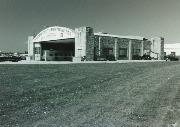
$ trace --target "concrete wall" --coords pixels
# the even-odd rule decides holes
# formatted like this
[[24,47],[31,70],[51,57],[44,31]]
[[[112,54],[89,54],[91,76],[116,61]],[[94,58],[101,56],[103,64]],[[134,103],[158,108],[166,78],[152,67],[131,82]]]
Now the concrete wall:
[[86,59],[87,61],[91,61],[94,60],[94,35],[93,28],[89,27],[86,27],[86,40],[87,38],[86,45]]
[[[41,44],[39,43],[34,43],[34,56],[34,60],[39,61],[41,60],[41,53],[42,49],[41,48]],[[35,51],[36,50],[38,49],[38,52]]]
[[94,38],[93,29],[89,27],[79,27],[81,28],[76,28],[75,31],[75,57],[86,57],[87,62],[88,61],[90,61],[94,60]]
[[28,55],[32,61],[33,58],[34,60],[34,47],[33,40],[33,36],[29,36],[28,39]]
[[103,53],[103,49],[107,48],[111,48],[113,51],[113,53],[114,55],[118,53],[117,50],[118,44],[116,44],[116,50],[115,47],[115,43],[117,43],[117,38],[115,38],[107,36],[101,36],[95,35],[94,38],[94,43],[95,49],[94,54],[95,52],[95,57],[105,57]]
[[76,28],[75,31],[75,57],[82,57],[86,56],[86,40],[87,42],[86,35],[86,27],[79,27],[81,28]]
[[[145,53],[150,52],[151,48],[151,42],[149,41],[138,40],[136,39],[120,38],[107,36],[103,36],[95,35],[94,38],[95,54],[96,57],[100,56],[103,57],[103,51],[102,53],[103,48],[111,48],[113,49],[113,53],[117,61],[118,60],[125,60],[129,59],[131,60],[133,55],[138,55],[133,52],[134,51],[135,51],[134,49],[140,50],[138,54],[139,56],[143,56]],[[120,48],[128,49],[127,50],[127,57],[121,57],[119,56],[119,52]]]
[[152,45],[151,44],[151,49],[152,53],[151,51],[151,57],[157,58],[159,60],[163,60],[164,58],[164,38],[160,37],[155,37],[151,39]]

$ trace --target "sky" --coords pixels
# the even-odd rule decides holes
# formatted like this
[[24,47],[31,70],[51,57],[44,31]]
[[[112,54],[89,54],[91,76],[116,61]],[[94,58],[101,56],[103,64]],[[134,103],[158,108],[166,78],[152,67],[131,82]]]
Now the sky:
[[37,34],[47,26],[61,26],[70,28],[74,29],[78,27],[85,26],[93,27],[95,32],[105,32],[113,34],[122,35],[128,35],[141,36],[149,38],[156,36],[160,36],[165,38],[165,43],[180,43],[180,0],[0,0],[0,51],[5,51],[22,52],[27,51],[27,40],[28,36]]

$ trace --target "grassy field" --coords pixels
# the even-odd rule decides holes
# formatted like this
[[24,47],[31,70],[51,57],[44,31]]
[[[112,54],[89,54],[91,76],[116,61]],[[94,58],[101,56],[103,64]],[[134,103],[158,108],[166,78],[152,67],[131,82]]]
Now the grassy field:
[[179,127],[180,115],[180,64],[177,62],[158,62],[156,63],[146,63],[104,64],[82,64],[60,65],[0,65],[0,127],[80,127],[172,127]]

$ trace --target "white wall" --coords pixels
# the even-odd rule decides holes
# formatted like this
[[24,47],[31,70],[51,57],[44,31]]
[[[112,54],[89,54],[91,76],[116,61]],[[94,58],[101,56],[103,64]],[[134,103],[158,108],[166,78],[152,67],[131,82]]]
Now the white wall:
[[33,40],[33,36],[29,36],[28,39],[28,56],[32,58],[30,59],[33,59],[34,53],[34,47]]
[[86,37],[86,27],[79,27],[81,28],[76,28],[75,31],[75,57],[81,57],[86,56],[86,40],[87,42]]
[[171,52],[176,52],[176,55],[179,56],[180,56],[180,43],[176,43],[172,44],[165,44],[165,45],[164,49],[167,55],[171,54]]
[[151,52],[151,57],[158,58],[159,60],[163,60],[164,58],[164,38],[160,37],[155,37],[151,39],[152,45],[151,44],[151,48],[152,54]]

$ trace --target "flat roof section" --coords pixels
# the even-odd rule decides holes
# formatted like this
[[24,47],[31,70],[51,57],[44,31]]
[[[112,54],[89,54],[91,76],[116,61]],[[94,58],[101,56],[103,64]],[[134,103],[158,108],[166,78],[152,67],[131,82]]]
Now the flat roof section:
[[141,40],[147,39],[146,38],[138,36],[123,36],[110,34],[106,33],[108,34],[99,32],[98,33],[94,33],[94,35],[103,36],[114,37],[128,39]]

